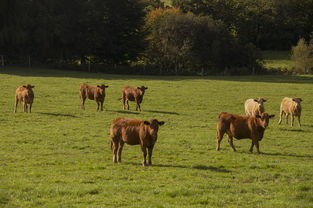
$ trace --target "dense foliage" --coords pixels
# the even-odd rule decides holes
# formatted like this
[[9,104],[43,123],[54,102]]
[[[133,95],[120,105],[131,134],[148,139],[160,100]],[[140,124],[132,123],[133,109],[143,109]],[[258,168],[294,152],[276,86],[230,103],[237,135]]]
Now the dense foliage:
[[[71,1],[51,0],[1,0],[0,5],[0,55],[4,56],[6,63],[40,64],[75,65],[85,66],[86,63],[107,65],[117,71],[117,66],[141,66],[145,72],[178,74],[245,73],[258,72],[259,60],[258,49],[278,49],[289,50],[302,37],[307,40],[313,29],[313,0],[288,0],[284,1],[274,0],[183,0],[166,1],[166,5],[173,5],[171,9],[165,8],[162,0],[75,0]],[[140,73],[136,68],[133,72]]]

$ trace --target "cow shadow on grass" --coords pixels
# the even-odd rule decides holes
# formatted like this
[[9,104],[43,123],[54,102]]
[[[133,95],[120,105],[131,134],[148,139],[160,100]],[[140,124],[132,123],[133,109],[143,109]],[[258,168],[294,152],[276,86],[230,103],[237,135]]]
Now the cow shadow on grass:
[[[194,165],[190,166],[184,165],[166,164],[153,164],[151,167],[169,168],[189,169],[201,170],[206,171],[211,171],[215,172],[228,173],[233,172],[222,167],[218,167],[202,165]],[[130,162],[127,164],[139,165],[138,163],[134,163]]]
[[284,153],[275,152],[271,153],[267,152],[263,152],[260,154],[264,155],[273,156],[280,156],[289,157],[304,158],[313,159],[313,155],[300,155],[293,153],[288,154]]
[[137,111],[123,110],[109,110],[109,111],[123,114],[130,114],[137,115],[141,113]]
[[175,112],[166,111],[152,110],[146,110],[146,112],[155,113],[165,114],[176,115],[181,115],[179,113]]
[[56,113],[52,113],[42,112],[38,112],[38,114],[50,116],[56,116],[67,117],[78,118],[78,116],[71,114]]

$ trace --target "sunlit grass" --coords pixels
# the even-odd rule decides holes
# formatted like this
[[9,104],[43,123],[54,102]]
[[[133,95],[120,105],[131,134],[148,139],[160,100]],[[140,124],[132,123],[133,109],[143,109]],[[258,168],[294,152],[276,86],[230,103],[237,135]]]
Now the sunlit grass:
[[[2,68],[0,74],[2,93],[0,100],[0,147],[0,207],[310,207],[313,202],[313,191],[312,187],[313,169],[312,163],[313,153],[312,139],[313,125],[312,92],[313,76],[264,76],[222,77],[181,77],[113,75],[40,69],[16,68]],[[268,100],[265,104],[266,111],[275,115],[260,145],[261,155],[249,153],[250,140],[242,140],[233,142],[239,152],[234,153],[229,146],[226,136],[222,142],[220,153],[215,150],[215,137],[216,119],[219,112],[224,111],[239,114],[244,112],[243,104],[246,99],[261,96]],[[156,118],[165,122],[164,126],[160,127],[158,140],[153,155],[154,166],[145,168],[140,165],[142,157],[139,146],[124,146],[122,164],[113,164],[109,143],[109,127],[112,120],[117,117],[127,117],[143,119]],[[297,96],[303,99],[302,127],[277,124],[279,116],[279,103],[284,96]],[[105,105],[105,112],[96,112],[96,102],[87,100],[85,111],[81,110],[78,92],[80,83],[100,84],[104,83],[109,85]],[[120,96],[120,88],[125,84],[137,86],[145,85],[149,87],[144,98],[141,113],[135,112],[134,104],[130,103],[131,111],[123,111]],[[26,83],[34,84],[35,98],[32,114],[22,113],[20,105],[17,113],[13,114],[14,92],[16,87]]]

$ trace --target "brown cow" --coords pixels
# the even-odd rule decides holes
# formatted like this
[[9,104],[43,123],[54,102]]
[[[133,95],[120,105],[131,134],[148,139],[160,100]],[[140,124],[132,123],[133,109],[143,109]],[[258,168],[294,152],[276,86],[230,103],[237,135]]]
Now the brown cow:
[[228,141],[233,150],[236,151],[236,150],[233,144],[233,137],[239,140],[241,139],[250,138],[252,141],[250,149],[250,153],[253,151],[253,147],[255,144],[257,151],[258,155],[260,153],[259,148],[259,141],[263,139],[264,132],[269,123],[269,119],[274,117],[274,115],[270,115],[266,113],[262,113],[261,115],[251,116],[243,116],[231,114],[224,112],[219,114],[217,125],[217,130],[216,135],[217,143],[216,150],[220,150],[220,144],[224,134],[226,133],[228,136]]
[[34,98],[34,93],[32,89],[32,88],[36,87],[35,86],[28,84],[29,85],[24,85],[19,87],[16,89],[15,98],[15,103],[14,112],[16,112],[18,103],[23,103],[23,112],[28,112],[28,104],[29,106],[29,112],[31,113],[32,106]]
[[135,101],[136,105],[136,112],[137,110],[141,111],[141,107],[140,105],[142,102],[145,91],[145,90],[149,89],[148,88],[144,86],[138,87],[134,87],[126,86],[122,88],[122,94],[123,104],[123,108],[125,111],[125,106],[127,106],[127,110],[129,110],[129,105],[128,101]]
[[[157,140],[157,135],[159,127],[165,123],[163,121],[159,121],[156,119],[151,119],[151,122],[147,121],[127,118],[116,118],[112,123],[110,128],[111,148],[113,152],[113,163],[121,162],[121,155],[124,143],[131,145],[140,145],[143,155],[143,163],[142,161],[143,166],[152,165],[151,156],[152,158],[152,152],[155,144]],[[147,152],[148,148],[148,165],[146,161]]]
[[290,98],[286,97],[281,101],[280,110],[280,118],[278,123],[281,124],[282,120],[282,116],[285,115],[286,120],[286,124],[288,124],[288,118],[290,114],[291,116],[291,126],[293,126],[294,122],[294,117],[296,116],[298,119],[298,123],[301,128],[301,125],[300,120],[302,108],[301,105],[302,99],[300,98]]
[[103,111],[103,105],[105,97],[105,89],[109,87],[110,86],[102,85],[104,84],[100,85],[94,86],[86,84],[81,84],[80,86],[80,90],[81,108],[84,109],[86,108],[84,106],[86,98],[90,99],[91,100],[95,100],[97,103],[97,110],[99,110],[99,107],[101,103],[101,111]]

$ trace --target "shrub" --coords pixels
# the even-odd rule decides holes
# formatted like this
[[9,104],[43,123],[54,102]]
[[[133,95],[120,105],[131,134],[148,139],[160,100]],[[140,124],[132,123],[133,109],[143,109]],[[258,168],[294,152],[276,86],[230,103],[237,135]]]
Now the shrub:
[[313,39],[311,39],[309,43],[305,41],[305,39],[304,38],[300,38],[296,46],[292,47],[292,61],[293,59],[295,65],[294,67],[296,71],[296,72],[304,74],[312,74],[313,70]]

